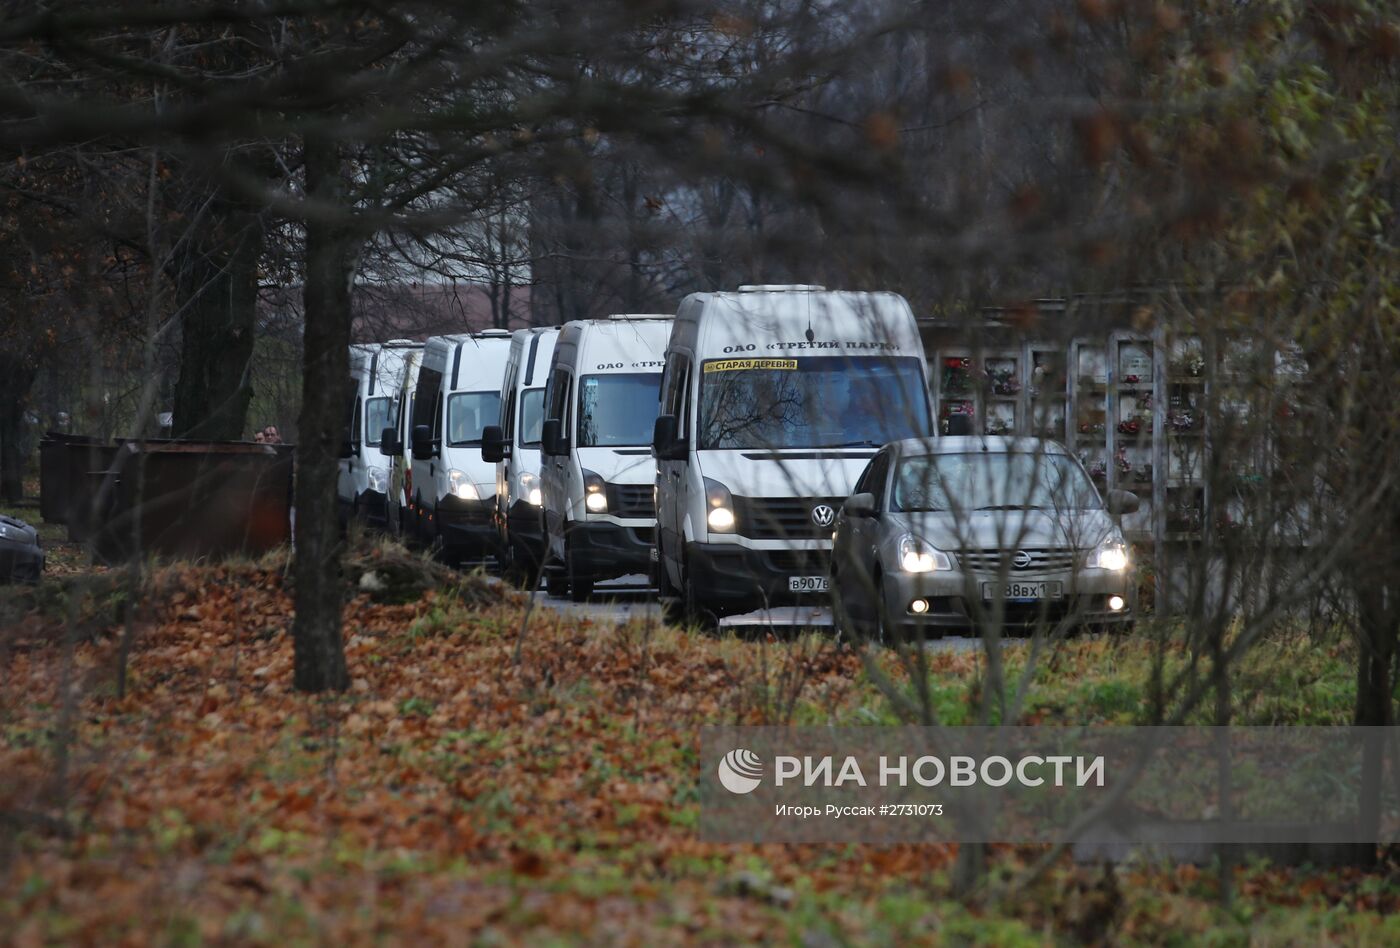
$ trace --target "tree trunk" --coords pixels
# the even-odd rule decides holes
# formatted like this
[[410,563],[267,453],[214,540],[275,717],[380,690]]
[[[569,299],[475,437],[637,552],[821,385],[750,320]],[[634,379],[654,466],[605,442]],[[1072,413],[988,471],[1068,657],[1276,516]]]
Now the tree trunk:
[[173,436],[213,440],[241,440],[251,397],[250,373],[256,321],[258,263],[263,244],[261,222],[255,210],[221,199],[214,201],[207,227],[178,259],[174,282],[184,316],[180,368],[174,396]]
[[22,500],[24,495],[23,480],[26,457],[24,442],[26,425],[24,415],[28,396],[36,377],[36,368],[30,361],[15,353],[0,354],[0,497],[7,503],[14,504]]
[[327,218],[328,214],[349,212],[344,203],[345,184],[336,145],[308,136],[305,146],[306,193],[317,206],[306,222],[306,255],[304,293],[303,401],[299,420],[295,498],[295,558],[294,685],[300,691],[344,690],[348,683],[341,632],[342,596],[340,569],[343,545],[335,503],[339,448],[347,422],[348,350],[350,339],[350,284],[356,245],[352,231],[343,223]]
[[[1359,595],[1358,672],[1354,724],[1367,728],[1364,736],[1359,813],[1361,839],[1379,839],[1385,751],[1384,731],[1379,730],[1394,723],[1391,671],[1396,649],[1397,628],[1394,612],[1386,601],[1388,591],[1369,589]],[[1370,852],[1373,861],[1375,853],[1373,848]]]

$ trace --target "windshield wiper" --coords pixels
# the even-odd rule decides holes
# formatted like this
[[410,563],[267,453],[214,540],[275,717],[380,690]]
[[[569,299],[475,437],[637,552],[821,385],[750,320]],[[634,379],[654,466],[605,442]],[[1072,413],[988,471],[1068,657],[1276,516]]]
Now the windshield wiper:
[[884,442],[868,439],[863,439],[824,446],[826,447],[841,448],[848,447],[867,447],[871,446],[878,447],[883,446]]
[[1024,510],[1039,509],[1031,505],[1017,504],[1005,504],[1001,505],[993,505],[974,508],[977,510]]

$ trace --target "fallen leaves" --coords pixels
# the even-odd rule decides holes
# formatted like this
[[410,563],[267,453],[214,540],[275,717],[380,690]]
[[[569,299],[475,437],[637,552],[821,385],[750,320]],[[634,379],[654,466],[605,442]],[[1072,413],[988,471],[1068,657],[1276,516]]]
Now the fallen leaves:
[[[307,697],[291,690],[290,597],[276,568],[173,566],[152,576],[130,662],[130,693],[118,700],[110,686],[118,639],[103,633],[79,644],[74,657],[88,672],[69,719],[63,716],[64,651],[54,641],[10,654],[0,708],[0,812],[35,816],[8,836],[13,855],[0,878],[0,940],[105,941],[195,938],[260,942],[317,941],[590,940],[636,942],[806,937],[814,924],[844,940],[927,938],[932,924],[990,924],[941,896],[953,851],[947,847],[719,847],[694,837],[697,728],[715,722],[767,723],[782,703],[774,695],[795,687],[826,710],[870,700],[856,656],[827,642],[744,642],[695,636],[639,621],[621,628],[564,621],[536,611],[517,665],[513,660],[521,600],[499,584],[473,584],[469,596],[438,588],[402,605],[359,596],[345,606],[346,653],[353,684],[345,695]],[[1092,890],[1098,879],[1066,869],[1049,895],[1016,908],[991,931],[1071,931],[1120,918],[1087,909],[1072,917],[1056,907],[1059,892]],[[933,673],[964,683],[977,673],[975,655],[939,652],[929,657]],[[1121,930],[1152,933],[1155,917],[1138,901],[1123,915]],[[1337,882],[1299,887],[1299,900],[1327,899]],[[918,900],[918,909],[887,917],[881,907],[890,899]],[[1183,891],[1171,912],[1199,912],[1199,895]],[[1202,886],[1183,874],[1167,887],[1192,891]],[[1148,878],[1124,897],[1165,888]]]

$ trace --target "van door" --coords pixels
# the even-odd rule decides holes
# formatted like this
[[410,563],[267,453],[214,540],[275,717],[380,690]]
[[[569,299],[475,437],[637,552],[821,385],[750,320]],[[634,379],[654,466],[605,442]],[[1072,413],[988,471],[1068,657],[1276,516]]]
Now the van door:
[[[566,513],[569,502],[569,480],[570,454],[546,454],[542,456],[541,473],[545,525],[551,550],[562,560]],[[560,437],[570,438],[572,431],[570,411],[572,379],[566,368],[561,366],[555,368],[548,385],[546,419],[560,419]]]
[[[358,472],[363,469],[359,456],[362,443],[362,400],[356,395],[350,405],[350,414],[343,433],[351,442],[355,452],[348,458],[341,458],[338,467],[337,497],[340,503],[342,516],[349,517],[357,494],[357,484]],[[358,386],[358,380],[354,384]]]
[[[686,478],[688,461],[657,458],[657,548],[661,568],[666,570],[672,587],[679,588],[684,547],[684,526]],[[662,379],[660,412],[677,417],[679,437],[689,440],[690,435],[689,412],[690,360],[687,355],[678,352],[668,355]]]
[[428,540],[426,515],[428,506],[436,502],[436,489],[433,476],[436,467],[434,458],[420,459],[412,456],[412,430],[419,426],[425,426],[432,430],[436,425],[436,418],[442,380],[442,371],[425,365],[420,368],[419,377],[412,408],[408,442],[406,449],[410,455],[408,464],[410,475],[407,480],[414,509],[411,519],[413,531],[420,540]]

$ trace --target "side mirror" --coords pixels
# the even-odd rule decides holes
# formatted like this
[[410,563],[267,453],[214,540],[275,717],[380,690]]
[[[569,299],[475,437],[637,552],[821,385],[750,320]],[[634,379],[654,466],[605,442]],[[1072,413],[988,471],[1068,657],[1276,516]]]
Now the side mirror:
[[503,430],[500,426],[492,425],[484,428],[482,433],[481,452],[483,460],[488,463],[495,463],[503,461],[508,453],[508,448]]
[[417,425],[412,430],[412,454],[415,460],[428,460],[435,456],[435,449],[430,427],[426,425]]
[[380,439],[380,453],[387,457],[395,457],[403,453],[403,446],[400,442],[397,428],[392,426],[383,428]]
[[541,438],[541,446],[544,453],[556,456],[568,454],[570,449],[569,440],[562,435],[562,423],[560,419],[554,418],[544,420],[542,425]]
[[873,518],[878,515],[877,505],[873,493],[858,493],[849,497],[843,504],[843,510],[848,516]]
[[1137,495],[1131,491],[1113,490],[1108,493],[1106,500],[1109,512],[1115,516],[1137,512],[1140,505],[1140,501]]
[[653,456],[660,460],[685,460],[688,455],[688,445],[679,436],[678,419],[673,415],[660,415],[655,419],[653,435]]

